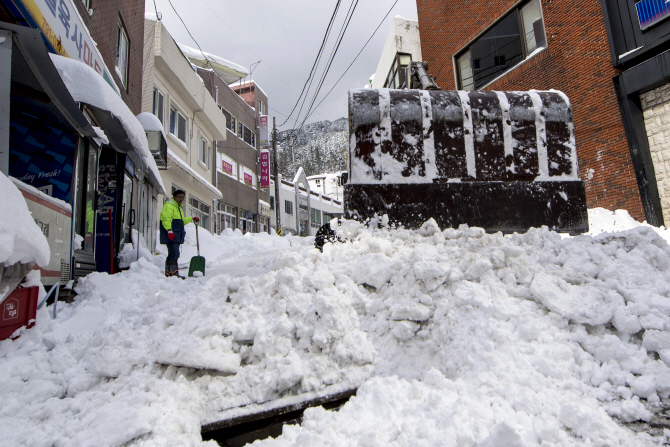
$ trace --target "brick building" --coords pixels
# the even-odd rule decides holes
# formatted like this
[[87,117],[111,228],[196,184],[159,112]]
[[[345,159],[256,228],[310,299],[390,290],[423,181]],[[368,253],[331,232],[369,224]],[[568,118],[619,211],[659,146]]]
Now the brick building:
[[[99,51],[124,101],[135,115],[141,113],[142,107],[142,77],[144,42],[144,20],[145,0],[118,0],[114,1],[78,0],[74,2],[83,21],[97,45]],[[120,46],[122,50],[127,48],[127,58],[117,58],[117,50]]]
[[435,0],[417,0],[417,6],[423,59],[429,63],[429,73],[434,76],[442,89],[485,90],[513,91],[558,89],[566,93],[573,106],[580,177],[585,181],[588,207],[603,207],[609,209],[625,209],[636,219],[654,221],[643,205],[612,78],[620,72],[611,65],[607,33],[600,2],[529,0],[490,0],[484,9],[479,3],[468,0],[446,2]]

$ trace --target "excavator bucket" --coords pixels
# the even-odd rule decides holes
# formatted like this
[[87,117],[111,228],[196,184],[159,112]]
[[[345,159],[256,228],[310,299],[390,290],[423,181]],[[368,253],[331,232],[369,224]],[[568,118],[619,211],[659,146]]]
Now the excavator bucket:
[[414,229],[433,217],[441,228],[457,227],[461,224],[480,227],[490,232],[523,232],[532,227],[547,226],[553,230],[575,234],[588,231],[585,187],[578,175],[572,108],[566,94],[556,91],[500,92],[370,89],[349,91],[349,179],[344,191],[345,217],[364,221],[387,214],[390,223]]

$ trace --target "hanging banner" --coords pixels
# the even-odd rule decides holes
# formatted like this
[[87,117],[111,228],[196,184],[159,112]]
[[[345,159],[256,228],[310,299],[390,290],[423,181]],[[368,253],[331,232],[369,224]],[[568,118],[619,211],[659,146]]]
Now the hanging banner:
[[265,189],[269,188],[270,184],[270,169],[269,165],[270,161],[270,154],[268,150],[260,150],[260,167],[261,185],[261,189]]
[[106,66],[101,55],[88,32],[75,6],[71,0],[20,0],[23,6],[57,54],[84,62],[100,74],[113,89],[120,95],[120,92]]
[[267,115],[261,115],[259,119],[260,121],[260,144],[262,148],[266,148],[270,146],[269,135],[269,124]]

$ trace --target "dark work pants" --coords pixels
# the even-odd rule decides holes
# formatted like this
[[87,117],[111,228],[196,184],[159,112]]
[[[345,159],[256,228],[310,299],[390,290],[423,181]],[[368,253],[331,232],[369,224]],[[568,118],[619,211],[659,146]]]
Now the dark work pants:
[[165,272],[166,276],[170,276],[178,274],[178,259],[180,255],[180,244],[176,242],[168,242],[166,245],[168,249],[168,254],[166,259]]

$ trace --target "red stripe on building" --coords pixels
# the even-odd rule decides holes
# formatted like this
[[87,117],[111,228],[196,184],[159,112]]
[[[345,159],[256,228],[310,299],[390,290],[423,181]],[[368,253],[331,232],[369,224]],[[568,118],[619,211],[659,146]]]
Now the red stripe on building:
[[38,266],[34,266],[33,270],[39,270],[41,275],[41,277],[58,277],[58,279],[61,275],[61,272],[59,271],[47,270],[42,268]]
[[21,192],[26,199],[34,202],[64,215],[69,218],[72,218],[72,213],[62,208],[28,192],[21,190]]

